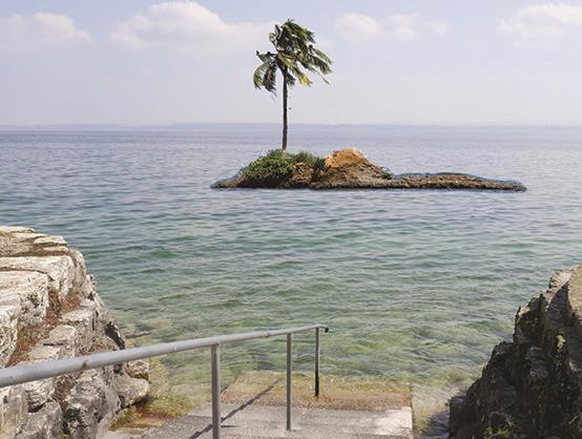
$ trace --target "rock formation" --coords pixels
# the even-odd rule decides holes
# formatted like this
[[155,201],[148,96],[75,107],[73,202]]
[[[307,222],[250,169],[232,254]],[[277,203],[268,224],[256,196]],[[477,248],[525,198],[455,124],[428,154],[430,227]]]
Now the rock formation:
[[306,188],[323,190],[342,189],[431,189],[524,191],[525,187],[519,183],[493,180],[466,174],[452,173],[422,174],[411,174],[393,175],[388,171],[370,162],[364,154],[352,148],[347,148],[333,153],[325,157],[321,168],[315,169],[305,163],[295,163],[290,174],[284,178],[274,180],[275,184],[271,185],[259,184],[253,179],[248,177],[243,169],[234,177],[219,181],[212,186],[216,188],[268,188],[289,189]]
[[379,188],[386,187],[386,185],[392,178],[389,172],[371,163],[364,154],[354,149],[344,149],[330,154],[324,158],[324,168],[320,172],[316,179],[311,186],[313,189],[354,188]]
[[548,289],[531,300],[528,305],[518,310],[515,321],[515,330],[512,342],[503,342],[496,346],[480,378],[470,387],[466,395],[454,398],[451,402],[450,417],[450,436],[458,439],[473,438],[577,438],[582,438],[582,265],[555,274],[550,280]]
[[[77,251],[70,249],[62,237],[35,233],[33,229],[18,227],[0,227],[0,367],[4,367],[83,355],[100,351],[125,349],[125,340],[116,321],[97,294],[92,277],[87,274],[83,256]],[[136,362],[127,364],[79,373],[0,389],[0,439],[13,438],[24,439],[57,437],[76,438],[93,438],[105,431],[115,413],[145,398],[149,391],[147,362]]]

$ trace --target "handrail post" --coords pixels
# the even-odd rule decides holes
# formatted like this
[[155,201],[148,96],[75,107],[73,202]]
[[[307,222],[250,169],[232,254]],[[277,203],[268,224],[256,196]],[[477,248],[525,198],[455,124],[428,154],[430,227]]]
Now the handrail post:
[[315,397],[319,397],[320,393],[320,328],[316,328],[315,333],[315,378]]
[[286,390],[286,413],[287,417],[286,428],[290,432],[292,429],[292,370],[292,332],[287,335],[287,355]]
[[221,433],[221,419],[220,396],[220,344],[211,345],[211,368],[212,390],[212,415],[213,435],[213,439],[220,439]]

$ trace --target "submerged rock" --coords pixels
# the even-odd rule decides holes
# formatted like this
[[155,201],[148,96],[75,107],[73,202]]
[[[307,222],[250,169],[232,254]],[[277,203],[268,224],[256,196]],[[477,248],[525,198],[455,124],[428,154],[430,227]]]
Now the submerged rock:
[[216,188],[266,188],[291,189],[306,188],[322,190],[345,189],[411,189],[416,190],[427,189],[470,190],[522,191],[526,189],[521,183],[509,181],[499,181],[461,173],[411,174],[393,175],[388,171],[370,162],[364,154],[352,148],[347,148],[330,154],[323,159],[323,166],[309,164],[300,162],[294,164],[290,173],[281,178],[273,180],[273,184],[267,184],[248,177],[243,169],[232,178],[219,181],[212,186]]
[[480,378],[469,389],[466,395],[457,397],[451,401],[450,418],[450,436],[459,439],[490,437],[529,438],[582,438],[582,265],[558,273],[551,278],[548,289],[532,299],[528,305],[518,310],[515,321],[515,330],[512,342],[503,342],[496,346]]
[[[125,348],[125,341],[117,322],[96,292],[92,277],[87,274],[83,257],[79,252],[69,249],[62,237],[37,234],[32,229],[17,227],[0,227],[0,367],[4,367],[72,357],[105,350],[116,350]],[[82,373],[36,381],[0,390],[0,438],[92,438],[105,431],[114,415],[121,409],[144,399],[149,392],[148,365],[145,361],[130,365],[90,370]]]

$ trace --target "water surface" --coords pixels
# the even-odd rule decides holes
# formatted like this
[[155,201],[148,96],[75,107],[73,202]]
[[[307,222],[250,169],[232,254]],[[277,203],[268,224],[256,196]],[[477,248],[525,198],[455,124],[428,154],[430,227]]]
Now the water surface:
[[[292,127],[291,150],[303,149],[322,155],[340,147],[358,146],[374,161],[396,172],[464,172],[495,178],[519,180],[529,188],[526,193],[430,191],[338,191],[334,192],[253,190],[221,191],[209,189],[214,181],[234,174],[244,163],[278,143],[277,126],[200,126],[184,132],[2,132],[0,136],[0,224],[32,226],[43,232],[63,235],[84,254],[90,271],[96,276],[99,293],[138,345],[195,337],[319,322],[329,324],[333,331],[323,339],[323,373],[353,376],[380,376],[410,381],[417,388],[452,385],[476,377],[496,343],[510,335],[516,309],[543,287],[554,270],[582,262],[582,129],[524,128]],[[226,383],[246,369],[282,369],[284,365],[284,339],[245,343],[225,348],[223,363]],[[187,394],[208,386],[208,352],[165,357],[175,390]],[[297,337],[297,369],[310,370],[314,343],[309,336]]]

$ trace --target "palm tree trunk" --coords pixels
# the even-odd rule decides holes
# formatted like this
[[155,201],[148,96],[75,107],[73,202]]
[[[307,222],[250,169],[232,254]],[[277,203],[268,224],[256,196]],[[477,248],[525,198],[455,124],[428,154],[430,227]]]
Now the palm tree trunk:
[[287,115],[288,107],[288,96],[287,73],[286,68],[283,72],[283,122],[282,145],[282,151],[284,155],[286,152],[287,145],[288,125],[288,113]]

